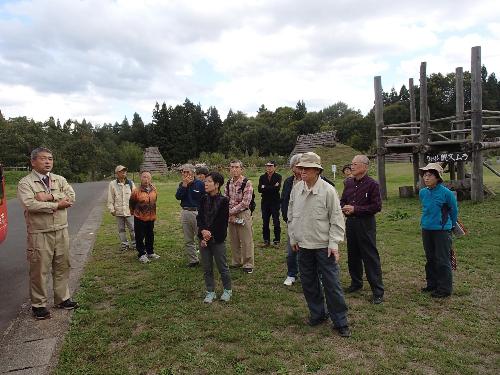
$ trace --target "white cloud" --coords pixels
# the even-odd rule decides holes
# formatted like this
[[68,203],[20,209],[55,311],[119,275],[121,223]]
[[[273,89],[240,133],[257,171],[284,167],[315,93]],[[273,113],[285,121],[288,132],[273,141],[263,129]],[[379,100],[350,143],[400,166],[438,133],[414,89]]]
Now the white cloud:
[[418,78],[420,61],[427,61],[429,72],[451,72],[461,64],[466,70],[470,60],[470,47],[481,44],[484,63],[491,72],[499,67],[500,28],[498,7],[493,0],[467,1],[387,1],[310,0],[306,2],[278,0],[156,1],[97,1],[32,0],[28,1],[4,1],[0,7],[0,100],[0,108],[6,117],[22,115],[45,121],[50,115],[61,118],[86,118],[94,123],[121,121],[125,115],[130,118],[135,110],[149,122],[154,102],[181,103],[187,97],[205,107],[215,105],[223,117],[229,108],[254,114],[262,103],[270,109],[284,105],[293,105],[302,98],[310,110],[316,110],[340,100],[366,112],[373,104],[373,76],[381,74],[386,91],[394,84],[397,89],[411,77]]

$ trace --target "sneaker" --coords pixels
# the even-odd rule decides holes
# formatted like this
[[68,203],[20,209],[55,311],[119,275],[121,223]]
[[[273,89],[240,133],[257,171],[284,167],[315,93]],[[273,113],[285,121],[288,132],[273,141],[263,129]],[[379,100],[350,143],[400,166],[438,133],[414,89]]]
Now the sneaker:
[[35,318],[35,319],[40,320],[48,319],[51,318],[51,315],[49,311],[46,307],[32,307],[33,314]]
[[209,292],[207,291],[206,295],[203,301],[204,303],[211,304],[217,297],[215,292]]
[[342,327],[333,327],[333,329],[337,331],[339,335],[340,336],[346,338],[347,338],[351,336],[351,332],[348,326],[344,326]]
[[230,301],[232,294],[232,290],[230,290],[224,289],[223,293],[220,298],[221,301],[228,302]]
[[273,246],[279,246],[280,245],[280,241],[276,240],[273,241]]
[[328,320],[328,316],[326,315],[323,316],[319,318],[313,319],[310,317],[305,319],[305,322],[308,326],[313,327],[317,326],[327,321]]
[[260,242],[259,247],[268,247],[270,246],[270,242],[269,241],[265,241],[261,243]]
[[362,286],[359,286],[351,285],[347,288],[344,289],[345,293],[353,293],[358,291],[362,289]]
[[77,302],[70,300],[72,299],[68,299],[64,301],[57,305],[56,306],[56,307],[61,309],[70,310],[77,309],[79,306]]
[[296,279],[295,277],[287,276],[287,277],[284,282],[284,285],[288,286],[292,286],[295,283]]
[[253,272],[253,268],[243,268],[243,271],[248,274],[252,274]]
[[373,296],[372,300],[372,304],[377,304],[375,305],[383,303],[383,296]]
[[421,292],[424,293],[428,292],[432,292],[436,289],[433,287],[428,286],[421,288]]
[[192,262],[187,264],[187,267],[190,268],[197,267],[199,265],[199,261],[195,261],[197,262]]
[[435,291],[432,292],[431,295],[432,298],[446,298],[450,296],[451,294],[452,293],[448,293],[435,290]]
[[147,254],[147,257],[150,259],[158,259],[161,257],[158,254],[154,253],[150,254]]
[[147,256],[148,255],[144,254],[143,255],[139,257],[139,262],[143,263],[147,263],[150,262],[150,261]]

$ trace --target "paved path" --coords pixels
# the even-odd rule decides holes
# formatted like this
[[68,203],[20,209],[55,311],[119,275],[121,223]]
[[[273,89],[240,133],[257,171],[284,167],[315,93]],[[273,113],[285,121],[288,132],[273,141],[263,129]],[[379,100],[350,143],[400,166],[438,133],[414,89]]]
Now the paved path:
[[[0,306],[0,336],[9,326],[19,313],[21,306],[27,302],[29,297],[28,278],[28,265],[26,259],[26,228],[22,209],[18,199],[10,199],[8,203],[9,229],[6,241],[0,245],[0,295],[2,299]],[[85,222],[96,205],[103,206],[103,196],[108,182],[99,182],[72,184],[76,194],[77,200],[74,206],[68,210],[69,231],[71,240],[73,240]]]

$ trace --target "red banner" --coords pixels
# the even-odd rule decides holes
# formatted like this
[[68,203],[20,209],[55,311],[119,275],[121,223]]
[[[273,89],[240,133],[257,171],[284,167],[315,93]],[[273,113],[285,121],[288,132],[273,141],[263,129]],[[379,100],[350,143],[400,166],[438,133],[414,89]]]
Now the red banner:
[[5,189],[5,178],[4,178],[2,166],[0,164],[0,243],[3,242],[7,234],[8,223],[7,212],[7,201]]

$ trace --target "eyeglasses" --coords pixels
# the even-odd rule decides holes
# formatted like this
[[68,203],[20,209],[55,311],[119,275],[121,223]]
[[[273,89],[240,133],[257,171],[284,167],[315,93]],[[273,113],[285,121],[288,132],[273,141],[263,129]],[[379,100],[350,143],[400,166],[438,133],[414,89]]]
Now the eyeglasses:
[[423,172],[423,177],[430,177],[434,176],[435,178],[435,174],[431,172],[425,172],[424,174]]

